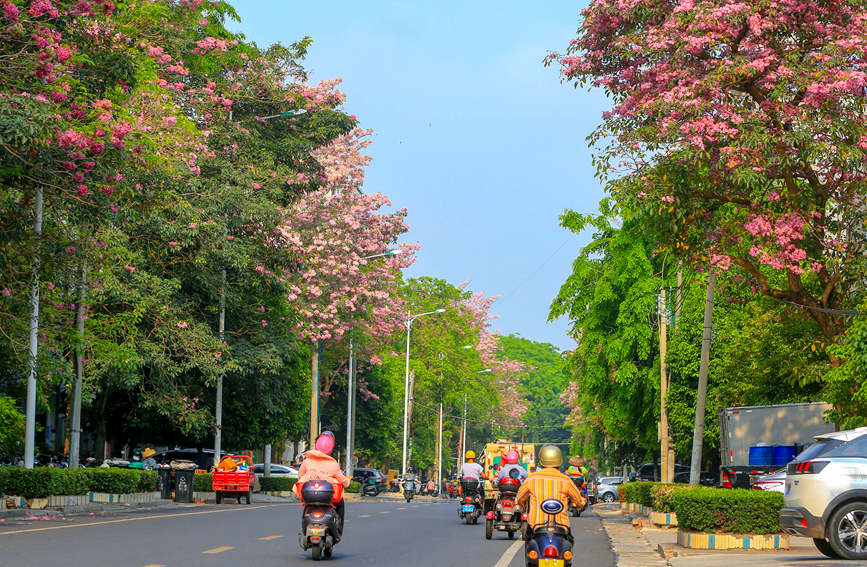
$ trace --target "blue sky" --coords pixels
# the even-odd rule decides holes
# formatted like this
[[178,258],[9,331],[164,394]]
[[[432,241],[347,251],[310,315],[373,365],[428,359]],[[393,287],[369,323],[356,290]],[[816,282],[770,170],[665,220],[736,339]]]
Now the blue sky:
[[602,195],[585,138],[599,121],[605,100],[601,92],[589,92],[559,83],[558,70],[541,65],[548,50],[563,50],[574,35],[582,3],[549,0],[539,4],[523,2],[375,1],[288,2],[280,0],[235,0],[242,21],[239,29],[262,46],[279,41],[286,44],[308,35],[314,39],[306,65],[315,80],[343,77],[341,89],[348,94],[345,110],[358,116],[362,127],[375,129],[374,143],[367,149],[373,160],[366,177],[365,190],[385,193],[397,207],[408,207],[410,231],[405,240],[423,245],[407,275],[441,277],[455,284],[471,278],[470,289],[502,296],[493,307],[495,329],[568,348],[574,344],[566,333],[568,322],[546,323],[549,306],[587,235],[574,236],[558,226],[558,217],[565,208],[593,212]]

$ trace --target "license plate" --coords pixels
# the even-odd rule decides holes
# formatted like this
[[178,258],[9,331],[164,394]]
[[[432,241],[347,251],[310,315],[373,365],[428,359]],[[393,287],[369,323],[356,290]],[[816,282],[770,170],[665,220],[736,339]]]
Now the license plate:
[[465,504],[463,505],[462,506],[462,512],[473,512],[475,508],[474,505],[470,504]]
[[539,567],[563,567],[565,562],[561,559],[543,559],[545,558],[539,560]]

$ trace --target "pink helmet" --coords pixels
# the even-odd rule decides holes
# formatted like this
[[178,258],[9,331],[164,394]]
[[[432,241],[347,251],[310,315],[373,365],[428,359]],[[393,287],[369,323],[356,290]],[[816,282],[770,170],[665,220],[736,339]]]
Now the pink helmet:
[[335,446],[335,439],[333,433],[329,431],[325,431],[315,440],[315,449],[324,453],[330,456]]
[[512,449],[507,452],[505,456],[505,460],[507,464],[517,464],[519,460],[519,455],[516,450]]

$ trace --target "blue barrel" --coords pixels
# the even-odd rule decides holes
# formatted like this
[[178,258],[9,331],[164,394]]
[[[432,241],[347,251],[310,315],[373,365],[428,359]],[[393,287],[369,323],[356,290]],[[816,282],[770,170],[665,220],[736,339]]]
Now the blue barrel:
[[774,447],[770,446],[753,446],[749,448],[749,466],[774,466]]
[[773,447],[773,466],[784,466],[791,462],[797,454],[797,447],[794,445],[777,445]]

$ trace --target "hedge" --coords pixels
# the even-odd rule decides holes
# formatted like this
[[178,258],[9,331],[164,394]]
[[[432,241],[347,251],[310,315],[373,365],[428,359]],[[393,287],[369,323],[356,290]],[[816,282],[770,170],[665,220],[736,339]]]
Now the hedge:
[[650,488],[652,505],[651,506],[655,512],[669,513],[674,512],[674,492],[681,490],[688,490],[691,488],[687,485],[679,484],[656,483]]
[[623,491],[624,499],[628,502],[640,504],[646,506],[651,507],[653,503],[652,501],[651,488],[658,483],[648,482],[631,482],[625,484]]
[[213,473],[196,473],[194,476],[193,490],[197,492],[213,492]]
[[124,493],[147,492],[156,490],[157,474],[153,471],[97,468],[93,469],[63,469],[44,467],[37,467],[33,469],[27,469],[20,467],[0,467],[0,493],[28,498],[43,498],[53,495],[78,495],[93,492]]
[[263,476],[259,478],[260,485],[263,492],[278,491],[288,491],[292,489],[297,479],[285,477],[265,477]]
[[764,534],[780,532],[779,513],[783,505],[783,494],[772,492],[743,489],[721,489],[696,487],[684,490],[675,490],[673,495],[674,507],[680,528],[704,532],[725,532],[743,534]]
[[347,493],[360,493],[361,491],[361,484],[360,482],[352,481],[349,486],[346,490]]

